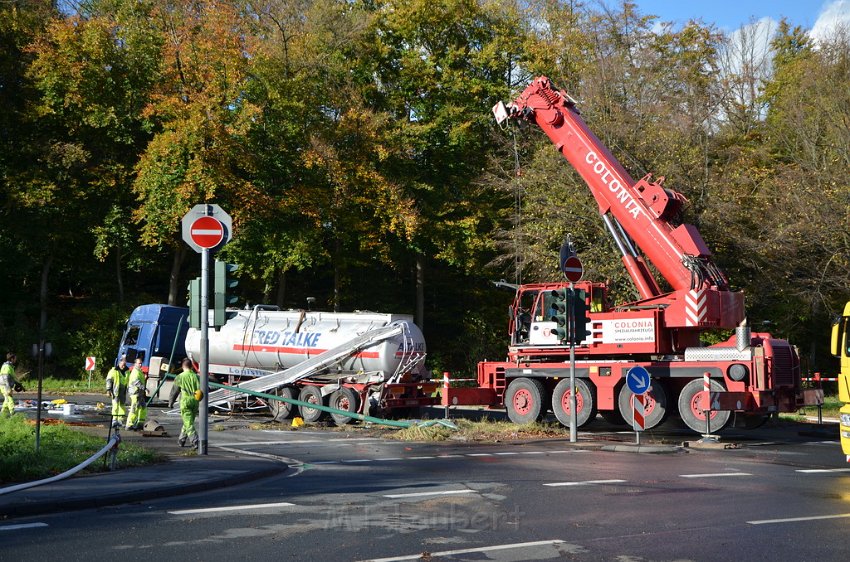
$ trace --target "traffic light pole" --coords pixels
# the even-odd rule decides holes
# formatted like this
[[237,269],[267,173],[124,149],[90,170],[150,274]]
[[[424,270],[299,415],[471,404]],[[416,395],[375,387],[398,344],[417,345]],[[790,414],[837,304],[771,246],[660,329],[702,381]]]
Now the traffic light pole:
[[568,315],[570,327],[568,331],[570,343],[570,396],[569,400],[570,410],[570,442],[573,443],[577,442],[577,423],[576,398],[575,359],[576,322],[575,313],[574,282],[569,282]]
[[[190,323],[192,327],[198,326],[200,333],[200,342],[199,373],[202,396],[199,406],[200,425],[199,429],[198,454],[206,455],[208,446],[209,345],[209,286],[210,254],[229,242],[231,238],[232,218],[216,204],[202,203],[194,206],[181,219],[182,238],[191,248],[201,254],[201,279],[190,282]],[[200,306],[194,308],[196,282],[200,281],[199,294]],[[200,308],[200,316],[198,323],[194,323],[194,311]]]
[[208,299],[210,250],[205,248],[201,253],[201,283],[200,292],[201,308],[200,331],[200,385],[203,395],[199,406],[200,418],[198,455],[206,455],[208,446],[208,406],[209,384],[209,341],[208,337],[209,319],[209,306]]

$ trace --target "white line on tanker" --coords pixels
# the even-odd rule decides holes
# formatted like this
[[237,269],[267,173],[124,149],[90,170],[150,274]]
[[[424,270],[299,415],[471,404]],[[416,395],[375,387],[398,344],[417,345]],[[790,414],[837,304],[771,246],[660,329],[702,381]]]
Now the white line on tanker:
[[[447,551],[437,552],[430,553],[431,557],[446,556],[451,556],[461,554],[498,551],[502,550],[519,549],[540,546],[550,546],[567,544],[562,540],[546,540],[533,542],[507,544],[476,548]],[[413,555],[364,560],[359,562],[400,562],[410,560],[419,560],[423,557],[421,552]]]
[[783,523],[796,522],[811,521],[844,518],[850,518],[850,513],[820,516],[801,517],[781,519],[763,520],[747,521],[748,524],[755,525],[768,524]]
[[683,474],[678,476],[684,478],[709,478],[720,477],[743,476],[752,476],[752,473],[740,472],[729,472],[725,473],[713,473],[691,474]]
[[254,504],[208,508],[190,509],[184,510],[168,511],[169,514],[178,515],[208,513],[232,511],[238,511],[260,509],[265,509],[283,507],[291,507],[296,505],[288,502],[279,502],[277,503]]
[[626,483],[626,480],[616,479],[611,479],[609,480],[597,480],[581,481],[567,482],[547,483],[542,485],[547,486],[554,487],[567,486],[575,486],[594,485],[603,484]]

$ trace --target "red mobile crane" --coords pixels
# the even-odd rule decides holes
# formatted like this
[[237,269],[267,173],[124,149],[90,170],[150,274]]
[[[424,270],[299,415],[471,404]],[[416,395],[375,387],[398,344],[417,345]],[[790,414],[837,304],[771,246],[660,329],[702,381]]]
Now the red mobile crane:
[[[512,118],[536,123],[584,179],[597,202],[603,220],[622,255],[623,262],[641,298],[637,301],[613,306],[608,303],[608,288],[604,283],[578,282],[575,288],[586,291],[589,334],[576,347],[576,414],[579,427],[595,418],[597,411],[607,420],[620,423],[632,417],[633,395],[623,380],[631,366],[644,366],[653,378],[645,409],[646,429],[659,425],[676,404],[682,420],[696,432],[706,430],[705,410],[709,410],[710,429],[715,432],[729,423],[731,410],[747,413],[749,425],[760,423],[772,412],[794,411],[801,405],[799,356],[794,346],[767,333],[752,333],[746,325],[743,292],[731,290],[726,277],[712,261],[709,250],[694,225],[676,223],[687,200],[681,194],[662,186],[663,177],[653,181],[650,174],[635,182],[580,117],[575,101],[544,77],[537,78],[509,105],[498,103],[493,110],[499,123]],[[506,361],[478,363],[478,389],[450,389],[444,398],[447,404],[483,403],[494,407],[505,406],[510,419],[518,424],[538,420],[551,408],[563,425],[569,425],[569,347],[560,341],[552,318],[553,290],[563,290],[565,283],[543,283],[517,286],[509,327],[511,340]],[[725,342],[707,347],[700,345],[700,333],[706,329],[736,329],[736,333]],[[727,404],[710,410],[704,386],[704,374],[709,373],[711,392],[727,392]],[[651,262],[673,290],[664,292],[644,260]]]

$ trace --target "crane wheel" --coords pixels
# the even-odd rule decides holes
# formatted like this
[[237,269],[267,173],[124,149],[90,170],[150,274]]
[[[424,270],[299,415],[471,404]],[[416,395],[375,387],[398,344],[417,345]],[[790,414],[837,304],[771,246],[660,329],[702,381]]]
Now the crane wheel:
[[[577,427],[581,427],[591,422],[596,416],[596,406],[592,382],[577,378],[575,382],[576,386],[576,419]],[[570,382],[569,378],[564,378],[556,385],[552,395],[552,409],[559,422],[566,427],[570,427]]]
[[540,380],[522,377],[513,380],[508,386],[505,392],[504,401],[509,419],[514,423],[521,424],[527,424],[540,421],[548,408],[547,397],[544,385]]

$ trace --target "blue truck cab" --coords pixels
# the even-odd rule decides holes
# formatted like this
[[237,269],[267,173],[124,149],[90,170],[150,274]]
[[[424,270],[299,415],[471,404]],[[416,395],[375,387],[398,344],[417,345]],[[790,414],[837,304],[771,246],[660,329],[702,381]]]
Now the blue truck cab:
[[175,370],[186,355],[185,346],[185,339],[189,326],[188,316],[189,308],[158,304],[147,304],[135,308],[129,318],[118,351],[115,362],[125,355],[128,365],[132,365],[137,357],[142,357],[143,370],[148,374],[148,395],[162,395],[161,378],[170,370]]

